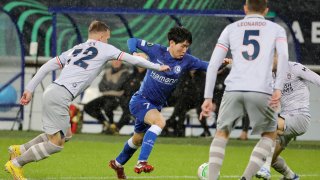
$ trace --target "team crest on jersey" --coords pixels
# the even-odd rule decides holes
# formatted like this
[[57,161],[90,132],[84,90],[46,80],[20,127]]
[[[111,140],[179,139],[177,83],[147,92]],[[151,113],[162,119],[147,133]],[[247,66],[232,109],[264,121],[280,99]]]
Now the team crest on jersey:
[[147,42],[147,46],[153,46],[154,44],[155,43]]
[[179,74],[181,71],[181,66],[178,65],[173,68],[175,69],[173,69],[176,74]]
[[287,75],[287,79],[291,79],[291,74],[289,72]]

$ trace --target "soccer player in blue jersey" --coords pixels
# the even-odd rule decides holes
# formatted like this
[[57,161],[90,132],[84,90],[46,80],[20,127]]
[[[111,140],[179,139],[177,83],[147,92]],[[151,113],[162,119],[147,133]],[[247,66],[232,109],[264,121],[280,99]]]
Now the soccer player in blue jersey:
[[128,40],[129,51],[134,54],[137,54],[137,48],[139,49],[148,55],[151,62],[156,62],[162,64],[170,65],[171,70],[164,73],[151,70],[148,70],[140,89],[132,96],[129,106],[130,110],[136,119],[133,136],[127,141],[123,149],[116,159],[109,162],[109,166],[117,172],[118,179],[126,179],[123,166],[132,156],[141,145],[141,151],[136,165],[133,170],[138,174],[142,172],[147,173],[153,171],[154,167],[146,162],[153,148],[155,142],[158,136],[166,124],[165,119],[160,112],[162,108],[166,103],[168,97],[173,91],[177,84],[180,77],[191,70],[199,70],[206,71],[208,66],[208,62],[203,61],[191,55],[186,53],[192,42],[192,34],[187,29],[180,27],[173,27],[168,33],[169,48],[161,45],[150,43],[144,40],[133,38]]

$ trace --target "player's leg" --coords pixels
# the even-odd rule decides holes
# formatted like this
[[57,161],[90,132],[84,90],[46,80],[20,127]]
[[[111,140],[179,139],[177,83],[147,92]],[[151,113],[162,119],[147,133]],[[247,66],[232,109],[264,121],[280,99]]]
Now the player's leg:
[[266,161],[265,162],[258,172],[257,172],[255,176],[260,179],[266,180],[270,180],[271,178],[271,173],[270,169],[271,167],[271,163],[273,158],[274,150],[275,152],[276,141],[274,141],[271,148],[271,153],[266,157]]
[[64,139],[63,133],[60,131],[52,135],[47,135],[49,141],[45,141],[34,145],[32,146],[25,152],[20,156],[13,159],[9,161],[5,164],[5,169],[15,178],[20,180],[21,179],[25,179],[23,174],[22,167],[27,164],[31,162],[39,161],[46,158],[55,153],[59,152],[63,149]]
[[243,115],[243,106],[241,102],[241,93],[235,92],[225,92],[225,93],[222,99],[221,107],[219,111],[219,114],[217,122],[217,130],[213,140],[210,146],[209,155],[209,170],[208,179],[213,180],[218,180],[219,174],[225,155],[225,149],[229,138],[229,134],[232,129],[234,124],[236,124],[236,121],[240,120]]
[[294,137],[304,134],[307,130],[310,124],[310,117],[307,115],[302,114],[298,114],[293,116],[291,115],[283,115],[283,116],[278,122],[278,139],[276,149],[273,158],[272,166],[275,170],[283,175],[283,179],[299,179],[299,176],[291,170],[289,166],[288,166],[283,158],[279,156],[281,153],[286,147]]
[[[266,180],[270,180],[271,178],[271,172],[270,167],[271,169],[271,164],[277,157],[280,153],[283,150],[279,149],[279,138],[277,138],[276,141],[274,141],[271,151],[270,155],[267,156],[266,161],[261,168],[256,174],[256,177],[262,179]],[[282,117],[278,117],[277,122],[278,123],[277,128],[277,135],[283,134],[284,128],[284,120]]]
[[109,167],[110,167],[116,171],[118,179],[126,179],[126,176],[124,171],[124,167],[123,167],[126,163],[132,156],[141,145],[144,134],[145,133],[134,133],[134,135],[125,143],[124,147],[118,156],[117,156],[115,160],[111,160],[109,163]]
[[270,96],[262,93],[246,92],[248,93],[244,93],[244,102],[249,118],[251,124],[253,128],[252,134],[260,134],[262,136],[254,148],[252,152],[250,157],[249,162],[243,174],[242,179],[248,180],[252,178],[258,171],[262,167],[266,160],[267,156],[271,154],[273,144],[275,140],[277,123],[276,122],[276,114],[273,110],[268,107],[268,100]]
[[63,149],[63,145],[65,141],[65,136],[67,133],[67,131],[70,127],[69,105],[73,98],[72,94],[68,90],[61,86],[54,84],[48,86],[43,95],[42,104],[43,102],[42,117],[43,127],[44,131],[47,135],[48,141],[41,142],[37,144],[32,145],[29,149],[20,156],[12,160],[7,162],[6,168],[14,177],[20,171],[25,164],[35,161],[39,161],[48,157],[52,154],[59,152]]
[[242,121],[242,131],[240,135],[237,139],[240,140],[248,140],[248,132],[250,124],[250,122],[247,114],[243,116]]
[[38,144],[42,142],[45,142],[49,140],[46,134],[44,132],[33,139],[24,144],[20,145],[13,145],[9,146],[8,150],[9,154],[9,160],[11,160],[15,158],[20,156],[25,152],[31,147],[36,144]]
[[145,172],[149,172],[153,171],[154,167],[148,164],[147,161],[150,155],[155,143],[157,138],[161,133],[162,130],[165,126],[165,120],[161,113],[156,109],[155,110],[154,108],[149,110],[146,114],[144,118],[144,123],[150,126],[146,132],[143,139],[141,149],[141,151],[139,155],[137,164],[135,167],[134,171],[137,173]]

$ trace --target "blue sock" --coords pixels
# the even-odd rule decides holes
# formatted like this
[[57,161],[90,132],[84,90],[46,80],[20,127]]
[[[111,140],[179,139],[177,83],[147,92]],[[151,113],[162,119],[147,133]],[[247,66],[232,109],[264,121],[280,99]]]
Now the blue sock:
[[147,161],[148,158],[153,148],[155,142],[158,136],[161,132],[162,130],[159,126],[155,125],[152,125],[145,134],[144,137],[142,144],[141,151],[138,160],[141,161]]
[[116,161],[122,165],[124,165],[132,156],[139,147],[134,145],[132,141],[132,138],[130,138],[126,143],[122,151],[118,156],[116,159]]

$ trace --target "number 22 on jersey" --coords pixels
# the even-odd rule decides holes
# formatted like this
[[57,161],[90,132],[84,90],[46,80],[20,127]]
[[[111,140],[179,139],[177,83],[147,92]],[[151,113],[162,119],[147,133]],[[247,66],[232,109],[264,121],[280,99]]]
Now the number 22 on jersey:
[[[89,64],[84,61],[90,60],[97,56],[98,52],[98,50],[94,47],[90,47],[84,50],[82,49],[75,49],[72,53],[72,58],[76,58],[80,55],[78,54],[82,54],[82,57],[79,59],[75,59],[73,63],[73,64],[85,69],[87,69],[88,65]],[[70,59],[69,58],[68,63],[72,60]]]

